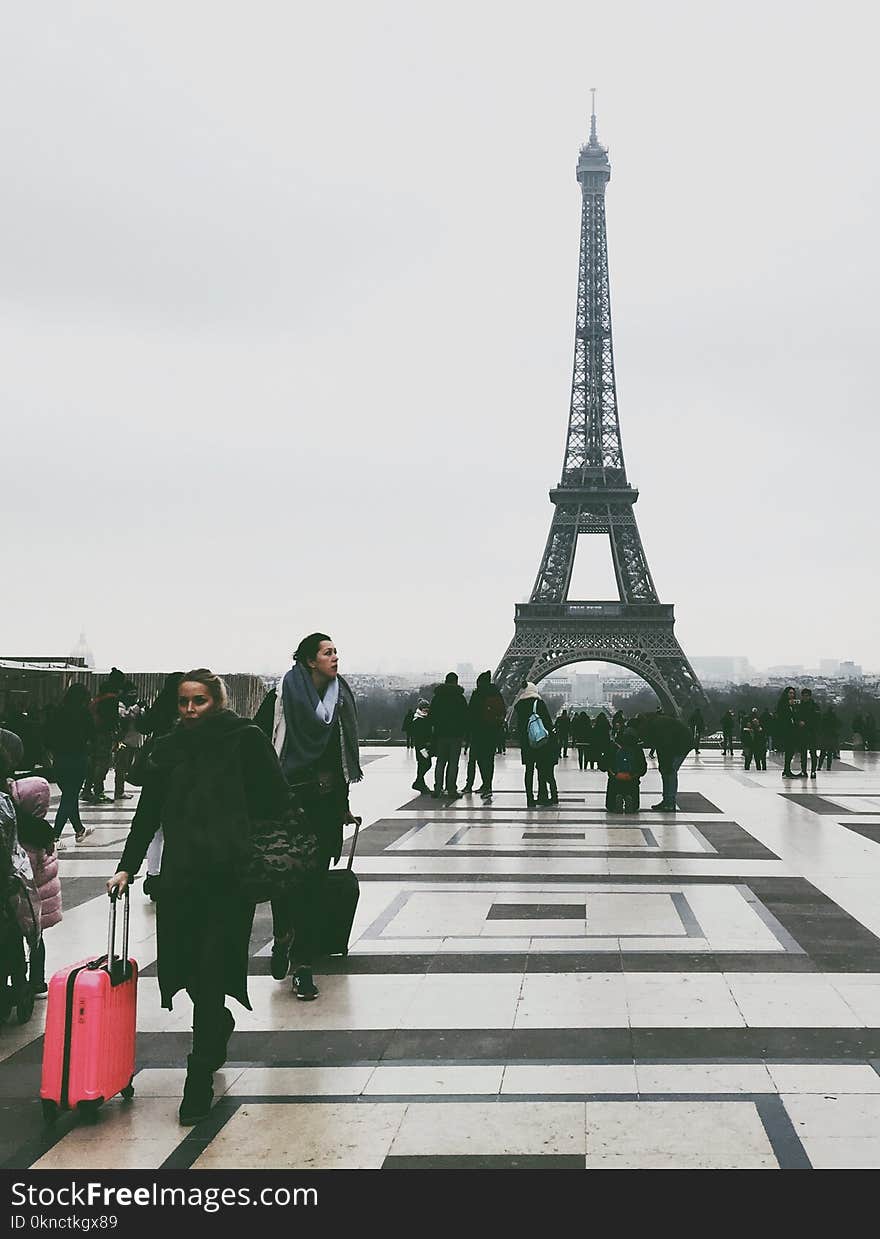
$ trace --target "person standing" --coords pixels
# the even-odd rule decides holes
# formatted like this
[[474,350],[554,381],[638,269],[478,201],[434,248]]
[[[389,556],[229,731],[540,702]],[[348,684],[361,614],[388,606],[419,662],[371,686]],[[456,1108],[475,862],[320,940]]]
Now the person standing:
[[571,727],[572,742],[576,745],[578,753],[579,770],[586,770],[588,761],[591,762],[591,747],[593,727],[589,714],[585,710],[577,713],[573,716]]
[[131,798],[130,794],[125,792],[125,781],[134,760],[144,741],[143,731],[145,710],[138,700],[137,691],[133,685],[128,685],[121,695],[118,707],[119,725],[119,735],[114,754],[114,801]]
[[499,730],[504,726],[506,711],[504,700],[499,690],[492,684],[491,671],[486,670],[477,677],[476,686],[468,705],[468,734],[470,746],[466,791],[472,790],[475,768],[479,767],[481,782],[480,794],[485,803],[492,800],[495,757]]
[[607,715],[601,710],[593,721],[589,753],[590,769],[604,768],[606,764],[606,758],[611,742],[611,728]]
[[405,737],[406,748],[407,752],[414,748],[414,741],[412,731],[412,726],[416,711],[410,707],[405,714],[402,724],[402,730]]
[[295,895],[272,901],[274,939],[271,962],[272,976],[282,981],[292,967],[292,990],[298,999],[310,1001],[320,994],[313,977],[314,963],[320,952],[321,911],[330,860],[337,863],[342,851],[344,825],[356,822],[349,805],[349,787],[363,778],[360,765],[357,709],[354,694],[338,670],[338,650],[329,636],[318,631],[303,638],[294,655],[294,665],[282,679],[273,740],[286,779],[318,839],[318,860],[315,872],[309,875]]
[[193,1035],[179,1115],[181,1125],[194,1125],[208,1114],[213,1100],[213,1074],[223,1066],[235,1021],[225,1002],[227,995],[251,1010],[247,989],[249,944],[255,904],[241,886],[241,876],[250,853],[250,822],[280,819],[286,810],[288,790],[273,748],[259,727],[229,710],[225,683],[205,667],[185,673],[178,691],[180,726],[155,744],[148,758],[142,792],[116,874],[107,883],[108,893],[122,894],[142,864],[149,843],[161,824],[165,839],[161,898],[157,904],[157,966],[162,1007],[171,1010],[175,995],[184,988],[193,1002]]
[[[558,749],[549,712],[534,683],[528,682],[520,694],[514,707],[522,763],[525,769],[525,787],[528,807],[557,805],[558,793],[554,770],[558,754]],[[529,733],[529,725],[532,716],[538,716],[547,734],[540,744],[534,743]],[[535,796],[534,783],[536,773],[538,786],[537,797]]]
[[90,768],[90,748],[95,738],[95,723],[89,708],[90,693],[83,683],[74,683],[69,686],[59,708],[54,712],[46,730],[46,743],[51,754],[56,780],[62,793],[54,822],[55,847],[59,851],[64,849],[62,834],[65,826],[69,821],[73,826],[76,843],[82,843],[93,831],[93,827],[83,825],[80,814],[79,797]]
[[732,708],[726,711],[721,720],[722,740],[722,756],[729,754],[733,758],[733,741],[736,725],[736,717]]
[[819,720],[818,737],[820,748],[818,765],[820,770],[827,762],[827,769],[831,771],[833,758],[838,755],[841,729],[840,721],[832,705],[829,704],[823,712]]
[[800,777],[807,777],[807,759],[808,753],[810,758],[810,778],[816,778],[817,762],[817,751],[820,716],[820,709],[813,699],[812,692],[809,688],[802,688],[797,711],[797,729],[801,766]]
[[781,694],[776,706],[773,732],[775,741],[782,749],[784,756],[782,778],[796,778],[791,769],[791,760],[799,750],[797,731],[797,694],[794,687],[788,685]]
[[462,744],[468,729],[468,710],[463,690],[454,671],[446,675],[444,684],[436,688],[429,708],[435,757],[434,788],[432,796],[439,799],[445,794],[451,801],[460,798],[461,794],[457,789],[458,770]]
[[18,837],[30,860],[36,892],[40,901],[40,938],[33,948],[30,961],[29,980],[34,993],[38,995],[46,994],[48,989],[45,977],[45,944],[43,938],[45,931],[62,921],[62,895],[54,833],[46,818],[50,801],[50,785],[44,778],[32,776],[12,782],[9,790],[16,807]]
[[774,748],[773,728],[774,718],[773,713],[770,709],[765,707],[760,716],[768,750]]
[[637,734],[631,725],[622,730],[617,739],[611,742],[611,747],[607,755],[607,779],[605,805],[607,812],[614,814],[621,812],[634,815],[640,811],[640,780],[647,771],[647,763]]
[[561,750],[561,754],[562,758],[567,758],[571,721],[569,713],[567,709],[563,709],[557,720],[555,728],[558,743]]
[[693,745],[693,734],[689,726],[676,718],[661,714],[641,715],[633,721],[633,727],[642,742],[653,746],[656,751],[663,789],[662,799],[659,803],[651,806],[652,810],[672,812],[677,811],[678,772],[685,758]]
[[108,803],[110,799],[105,793],[105,780],[112,763],[114,743],[119,729],[119,709],[120,695],[126,684],[124,673],[114,666],[102,683],[98,695],[92,700],[91,708],[95,726],[91,763],[82,795],[86,801],[95,804]]
[[417,777],[412,785],[413,789],[423,794],[430,794],[430,790],[425,781],[425,777],[431,766],[431,726],[428,714],[430,704],[424,699],[420,699],[414,712],[410,725],[410,731],[417,762]]
[[766,770],[767,739],[764,730],[762,721],[756,706],[744,723],[741,736],[745,771],[749,769],[753,758],[756,770]]

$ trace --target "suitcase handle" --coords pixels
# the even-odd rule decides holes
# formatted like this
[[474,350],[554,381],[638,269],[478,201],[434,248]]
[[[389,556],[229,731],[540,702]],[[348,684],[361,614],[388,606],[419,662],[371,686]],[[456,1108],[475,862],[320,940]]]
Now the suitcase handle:
[[117,908],[119,893],[116,887],[110,892],[110,906],[107,957],[107,970],[114,985],[128,978],[131,974],[128,960],[129,950],[130,903],[127,885],[123,894],[124,903],[123,920],[123,939],[121,956],[117,957],[115,951]]
[[351,871],[358,837],[358,833],[362,822],[362,817],[357,816],[354,819],[355,830],[352,838],[350,851],[346,868]]

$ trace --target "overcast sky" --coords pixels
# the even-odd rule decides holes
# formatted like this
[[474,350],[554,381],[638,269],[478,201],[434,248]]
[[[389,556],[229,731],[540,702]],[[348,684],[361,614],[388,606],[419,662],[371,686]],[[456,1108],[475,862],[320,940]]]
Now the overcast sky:
[[[147,670],[204,663],[225,671],[283,669],[298,638],[317,628],[334,636],[348,670],[496,666],[513,633],[513,605],[529,595],[552,517],[547,492],[560,475],[570,395],[580,202],[574,164],[589,127],[589,87],[599,88],[599,134],[613,162],[607,209],[618,393],[628,477],[642,492],[635,512],[660,600],[676,604],[676,631],[688,655],[745,654],[759,665],[847,657],[878,669],[877,487],[878,205],[876,22],[867,3],[457,3],[141,1],[4,6],[0,24],[0,339],[6,451],[0,502],[7,580],[0,624],[0,655],[69,652],[83,626],[101,665]],[[597,571],[592,596],[608,596],[606,571]]]

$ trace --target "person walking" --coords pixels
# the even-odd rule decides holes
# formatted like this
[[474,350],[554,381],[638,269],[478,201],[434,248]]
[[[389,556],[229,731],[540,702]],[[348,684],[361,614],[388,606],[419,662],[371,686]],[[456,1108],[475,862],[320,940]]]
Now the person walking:
[[316,631],[303,638],[294,653],[294,664],[282,680],[273,740],[284,775],[318,840],[318,860],[315,872],[309,875],[295,895],[272,901],[274,939],[271,961],[272,977],[281,981],[292,969],[292,989],[298,1000],[311,1001],[320,994],[313,977],[314,964],[321,951],[320,932],[327,873],[331,860],[336,864],[342,852],[344,826],[358,821],[350,811],[349,787],[363,778],[360,764],[357,707],[351,688],[339,672],[338,650],[329,636]]
[[773,711],[766,707],[760,714],[760,718],[766,741],[768,750],[774,747],[773,727],[774,721]]
[[58,852],[65,848],[62,835],[65,826],[69,821],[73,826],[76,843],[81,843],[94,832],[92,827],[84,825],[80,817],[79,797],[89,771],[90,763],[90,747],[95,738],[95,723],[89,708],[90,695],[87,687],[79,682],[69,686],[59,707],[53,714],[46,728],[46,743],[51,754],[55,777],[61,792],[61,796],[54,823],[55,846]]
[[641,741],[654,746],[657,753],[658,765],[662,781],[663,792],[661,802],[651,806],[652,810],[671,812],[677,811],[678,772],[682,763],[693,745],[693,734],[688,725],[676,718],[661,714],[639,716],[633,720],[633,728]]
[[435,689],[429,709],[429,716],[432,726],[433,748],[435,755],[434,788],[432,796],[439,799],[445,794],[451,801],[460,798],[462,793],[457,789],[458,769],[462,745],[468,729],[468,711],[463,690],[454,671],[446,675],[444,684]]
[[802,688],[797,710],[797,729],[801,766],[800,777],[807,777],[807,759],[808,753],[810,758],[810,778],[816,778],[818,752],[817,751],[821,710],[814,700],[810,688]]
[[504,700],[498,688],[492,684],[491,671],[486,670],[477,677],[476,686],[468,705],[468,734],[470,751],[465,791],[472,791],[475,768],[479,768],[481,780],[480,795],[484,802],[491,801],[493,793],[494,765],[499,731],[504,726],[506,711]]
[[591,747],[593,727],[589,714],[585,711],[580,711],[573,716],[571,727],[572,740],[576,747],[578,754],[579,770],[584,771],[587,767],[587,763],[591,761]]
[[95,734],[92,744],[91,761],[81,798],[92,804],[109,803],[110,799],[105,793],[105,780],[112,763],[114,745],[119,729],[119,709],[120,695],[126,685],[124,673],[114,666],[102,683],[98,695],[91,701],[91,709],[95,725]]
[[695,755],[699,755],[702,736],[705,730],[705,723],[701,712],[698,708],[693,711],[688,721],[693,731],[694,747]]
[[114,801],[131,798],[131,794],[125,792],[125,782],[134,761],[144,742],[144,723],[145,709],[139,701],[137,691],[134,685],[128,685],[121,695],[118,708],[119,732],[114,754]]
[[791,769],[791,759],[799,750],[797,731],[797,694],[794,687],[788,686],[781,693],[776,707],[773,733],[776,744],[780,746],[783,752],[783,778],[796,778]]
[[[558,801],[558,791],[555,779],[554,769],[558,756],[558,749],[549,712],[534,683],[528,682],[515,703],[514,710],[522,763],[525,769],[524,780],[528,807],[557,805]],[[540,720],[546,734],[542,742],[535,742],[530,735],[530,721],[534,715]],[[534,787],[536,773],[538,786],[536,798]]]
[[109,894],[122,894],[142,864],[149,843],[161,824],[165,839],[161,897],[157,904],[157,966],[162,1007],[170,1010],[177,992],[185,989],[193,1002],[193,1035],[179,1115],[181,1125],[194,1125],[209,1113],[213,1099],[213,1074],[223,1066],[235,1020],[225,1003],[228,995],[250,1011],[248,992],[248,949],[255,903],[241,887],[241,877],[250,852],[250,822],[282,819],[290,795],[277,758],[261,729],[229,709],[225,683],[205,667],[186,672],[177,692],[180,726],[156,742],[150,754],[141,794],[116,874],[106,882]]
[[821,770],[827,763],[827,770],[831,771],[833,758],[839,754],[839,746],[841,730],[841,723],[833,707],[830,703],[822,713],[819,720],[818,733],[818,742],[820,747],[818,766]]
[[426,699],[420,699],[414,712],[410,725],[410,730],[417,763],[417,777],[412,785],[413,789],[423,794],[430,794],[430,790],[425,781],[425,777],[431,766],[431,726],[428,713],[430,705]]
[[567,709],[563,709],[556,722],[555,728],[558,744],[561,750],[561,758],[567,758],[571,723],[571,719]]

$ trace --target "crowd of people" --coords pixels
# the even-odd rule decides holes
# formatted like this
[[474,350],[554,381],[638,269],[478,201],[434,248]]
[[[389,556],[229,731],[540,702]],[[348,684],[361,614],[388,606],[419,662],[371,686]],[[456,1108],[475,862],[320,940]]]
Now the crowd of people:
[[[57,855],[68,823],[79,845],[93,832],[79,814],[82,800],[96,806],[129,797],[125,783],[142,788],[117,871],[106,883],[111,896],[124,895],[146,861],[145,893],[156,902],[158,979],[163,1007],[184,989],[193,1003],[193,1039],[179,1115],[181,1123],[194,1124],[211,1110],[214,1074],[224,1063],[235,1020],[225,1001],[231,996],[248,1009],[248,951],[257,897],[245,878],[265,824],[297,821],[312,841],[310,862],[288,888],[272,892],[271,974],[279,982],[292,973],[292,994],[305,1002],[319,997],[314,971],[321,959],[328,870],[342,855],[344,826],[358,821],[350,809],[349,788],[362,779],[356,699],[339,671],[339,655],[329,635],[316,631],[299,642],[291,668],[250,720],[231,710],[224,681],[205,667],[171,674],[149,708],[120,669],[113,668],[93,698],[82,684],[73,683],[45,720],[42,738],[47,772],[61,791],[54,821],[49,822],[49,780],[28,769],[35,753],[13,729],[0,729],[0,817],[7,896],[0,910],[8,922],[12,906],[29,950],[31,994],[46,993],[44,932],[63,918]],[[534,809],[559,805],[556,766],[576,749],[579,771],[600,770],[606,775],[605,802],[608,813],[638,813],[641,781],[648,769],[645,748],[657,761],[663,794],[652,810],[671,813],[677,810],[678,772],[689,751],[699,752],[707,728],[698,710],[686,722],[660,711],[635,716],[563,710],[555,720],[534,682],[524,683],[510,707],[486,670],[468,699],[453,672],[405,718],[405,731],[417,764],[414,791],[450,802],[472,793],[491,803],[496,757],[512,734],[520,749],[526,805]],[[784,690],[774,711],[726,712],[719,728],[725,757],[739,738],[746,769],[765,770],[768,749],[783,753],[782,778],[811,777],[840,754],[841,726],[833,707],[820,708],[809,689]],[[462,753],[467,752],[465,782],[459,787]],[[105,787],[111,767],[114,773],[112,797]]]

